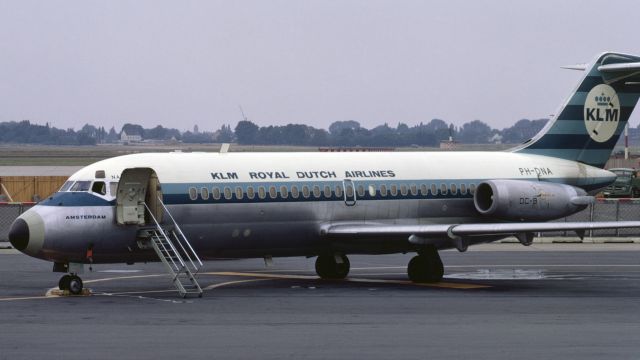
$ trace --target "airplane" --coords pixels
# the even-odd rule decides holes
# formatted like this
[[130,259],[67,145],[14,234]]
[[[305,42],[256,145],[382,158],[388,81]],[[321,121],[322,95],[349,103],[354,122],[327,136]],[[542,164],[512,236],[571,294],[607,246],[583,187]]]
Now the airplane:
[[87,264],[163,261],[182,297],[203,292],[195,278],[204,261],[226,258],[263,258],[269,263],[273,257],[301,256],[316,257],[315,270],[322,279],[343,279],[350,273],[349,254],[417,253],[407,265],[408,278],[415,282],[439,282],[445,271],[438,251],[445,249],[464,251],[470,246],[515,236],[523,245],[530,245],[536,232],[573,231],[582,238],[588,230],[640,227],[640,221],[612,222],[549,222],[585,210],[594,200],[593,195],[616,179],[615,174],[603,169],[640,96],[640,57],[607,51],[597,56],[590,64],[571,68],[585,71],[583,77],[556,114],[536,136],[508,151],[315,153],[311,152],[269,153],[229,153],[226,146],[218,153],[180,152],[131,154],[99,161],[74,173],[60,190],[19,216],[10,227],[9,239],[13,247],[30,256],[54,262],[53,271],[64,273],[57,287],[75,295],[84,291],[80,275]]

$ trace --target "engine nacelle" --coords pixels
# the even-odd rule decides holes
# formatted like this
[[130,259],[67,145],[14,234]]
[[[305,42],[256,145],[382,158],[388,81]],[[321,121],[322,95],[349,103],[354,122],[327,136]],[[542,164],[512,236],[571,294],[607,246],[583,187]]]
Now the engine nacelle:
[[586,208],[594,199],[583,190],[569,185],[552,183],[521,180],[487,180],[478,185],[474,194],[474,203],[477,211],[486,216],[513,221],[542,221],[551,220],[571,215]]

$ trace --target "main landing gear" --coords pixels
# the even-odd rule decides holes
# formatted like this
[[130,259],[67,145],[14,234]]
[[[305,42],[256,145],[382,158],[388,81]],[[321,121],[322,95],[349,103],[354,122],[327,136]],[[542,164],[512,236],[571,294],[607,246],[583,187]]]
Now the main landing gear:
[[74,274],[67,274],[63,276],[59,281],[58,286],[60,290],[68,290],[71,294],[76,295],[81,295],[83,288],[83,283],[80,277]]
[[350,268],[350,264],[349,260],[347,256],[342,254],[337,254],[335,255],[319,255],[316,260],[315,265],[316,273],[323,279],[344,279],[348,275]]
[[429,283],[438,282],[442,280],[444,272],[443,264],[439,255],[437,249],[434,245],[428,245],[418,251],[418,255],[412,258],[409,263],[407,269],[408,276],[411,281],[419,283]]

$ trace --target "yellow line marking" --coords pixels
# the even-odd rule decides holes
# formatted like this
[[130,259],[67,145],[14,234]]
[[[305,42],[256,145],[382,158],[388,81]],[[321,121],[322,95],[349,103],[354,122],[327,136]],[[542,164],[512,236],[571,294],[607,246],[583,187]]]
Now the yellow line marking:
[[[354,282],[373,283],[409,285],[427,287],[447,288],[454,289],[474,289],[489,288],[492,286],[484,285],[445,282],[433,283],[415,283],[408,280],[390,280],[376,279],[354,278],[347,278],[341,281]],[[215,272],[211,273],[204,273],[206,274],[224,276],[233,276],[256,277],[270,279],[291,279],[314,280],[318,280],[318,276],[298,275],[283,275],[277,274],[255,273],[231,272]]]
[[273,280],[269,278],[262,278],[260,279],[254,279],[244,280],[232,281],[216,284],[212,284],[202,289],[204,290],[210,290],[230,285],[238,284],[243,283]]
[[12,301],[25,300],[44,299],[48,299],[53,297],[41,296],[34,296],[32,297],[22,297],[4,298],[0,298],[0,301]]
[[100,282],[116,280],[133,279],[143,278],[154,277],[170,277],[170,275],[166,274],[152,274],[148,275],[143,275],[127,276],[117,277],[105,278],[90,280],[84,281],[85,284],[89,283],[93,283]]

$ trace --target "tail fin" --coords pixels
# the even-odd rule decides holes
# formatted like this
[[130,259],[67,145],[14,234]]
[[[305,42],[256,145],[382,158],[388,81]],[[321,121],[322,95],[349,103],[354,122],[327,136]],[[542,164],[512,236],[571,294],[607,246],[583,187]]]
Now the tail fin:
[[540,133],[530,140],[513,150],[514,152],[544,155],[576,161],[603,168],[610,156],[640,96],[640,57],[615,53],[605,53],[600,55],[590,64],[586,66],[583,79],[570,97],[561,107],[554,118],[550,120]]

